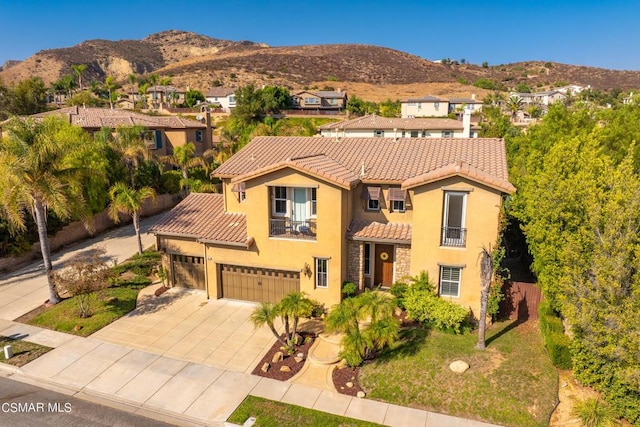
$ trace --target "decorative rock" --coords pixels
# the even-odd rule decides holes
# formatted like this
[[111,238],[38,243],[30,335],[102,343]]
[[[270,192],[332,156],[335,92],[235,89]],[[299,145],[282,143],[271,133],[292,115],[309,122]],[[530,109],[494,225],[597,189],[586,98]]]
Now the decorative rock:
[[300,363],[304,361],[304,358],[300,358],[302,357],[295,356],[294,359],[296,363]]
[[272,362],[273,363],[277,363],[282,361],[284,357],[282,352],[277,352],[273,355]]
[[281,372],[291,372],[291,368],[290,368],[287,366],[281,366],[280,369]]
[[352,382],[347,382],[346,385],[348,388],[352,388],[354,385],[354,383]]
[[270,364],[265,362],[261,368],[261,371],[265,373],[267,373],[270,367]]
[[453,362],[452,362],[449,367],[453,372],[459,373],[463,373],[470,368],[469,364],[461,360],[457,360]]
[[358,391],[356,395],[359,398],[364,398],[366,395],[367,394],[363,391]]
[[304,359],[305,355],[304,357],[304,353],[300,352],[295,355],[299,358],[300,358]]
[[296,346],[302,345],[303,341],[303,337],[300,335],[296,333],[294,337],[294,342]]
[[337,362],[336,369],[342,369],[346,367],[347,365],[347,363],[345,359],[341,359],[338,363]]

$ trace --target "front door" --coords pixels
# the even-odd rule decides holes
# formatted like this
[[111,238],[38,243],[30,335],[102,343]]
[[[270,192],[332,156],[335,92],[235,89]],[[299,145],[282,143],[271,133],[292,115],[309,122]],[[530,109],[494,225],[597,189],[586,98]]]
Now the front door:
[[374,286],[378,286],[381,285],[385,287],[390,287],[393,282],[394,247],[393,245],[387,245],[375,244],[375,263]]

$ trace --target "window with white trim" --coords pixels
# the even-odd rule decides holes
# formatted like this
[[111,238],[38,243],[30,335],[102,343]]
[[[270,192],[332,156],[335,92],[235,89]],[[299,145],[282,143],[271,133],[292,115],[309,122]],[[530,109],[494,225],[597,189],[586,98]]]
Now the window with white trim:
[[245,191],[241,191],[237,194],[239,194],[239,199],[240,203],[242,203],[246,201],[246,193]]
[[315,288],[328,288],[328,258],[315,258]]
[[379,211],[380,209],[380,207],[379,200],[369,199],[368,202],[367,206],[367,210],[372,211]]
[[393,200],[392,203],[392,211],[397,212],[405,212],[405,201],[403,200]]
[[453,131],[449,130],[443,130],[442,133],[442,137],[445,138],[452,138],[453,136]]
[[306,98],[304,98],[305,104],[308,105],[319,105],[320,103],[320,98],[308,97]]
[[410,133],[410,137],[413,138],[417,138],[419,135],[419,131],[417,130],[412,130]]
[[273,214],[279,216],[283,216],[287,214],[287,187],[276,186],[274,189],[274,203],[273,205],[274,209]]
[[384,137],[384,130],[374,130],[374,137],[380,137],[380,138]]
[[461,273],[462,267],[457,267],[441,266],[440,271],[440,295],[443,296],[459,297],[460,295]]

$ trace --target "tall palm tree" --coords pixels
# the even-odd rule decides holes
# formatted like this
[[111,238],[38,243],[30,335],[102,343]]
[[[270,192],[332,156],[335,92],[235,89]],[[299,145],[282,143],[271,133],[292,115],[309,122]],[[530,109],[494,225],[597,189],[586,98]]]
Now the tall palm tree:
[[188,173],[188,169],[198,166],[205,168],[207,167],[206,162],[200,157],[195,157],[195,145],[191,141],[183,145],[175,147],[172,155],[162,157],[159,159],[163,162],[180,168],[182,175],[182,185],[185,197],[189,194]]
[[149,187],[143,187],[137,190],[122,183],[116,183],[109,191],[111,202],[108,209],[109,215],[116,224],[120,221],[118,213],[122,213],[132,216],[133,224],[136,235],[138,247],[138,253],[142,254],[143,250],[140,232],[140,213],[142,209],[144,200],[150,198],[155,201],[156,197],[155,191]]
[[511,115],[512,120],[514,120],[517,115],[518,112],[522,109],[523,105],[523,99],[518,96],[511,96],[508,100],[506,108]]
[[154,108],[157,108],[157,86],[159,82],[159,76],[156,74],[151,74],[148,78],[149,85],[150,84],[154,86],[153,97],[153,104]]
[[88,65],[84,64],[72,64],[71,67],[74,73],[77,75],[78,79],[78,86],[81,91],[82,89],[82,75],[86,70]]
[[135,74],[132,73],[127,76],[129,82],[131,86],[130,91],[131,97],[131,101],[135,110],[135,90],[134,92],[135,85],[137,81],[137,78]]
[[150,85],[149,83],[144,83],[139,85],[138,90],[138,91],[141,96],[142,106],[142,108],[146,109],[148,107],[147,102],[148,101],[146,93]]
[[113,109],[113,102],[112,91],[113,91],[118,88],[118,85],[113,77],[114,76],[107,76],[104,83],[103,88],[107,91],[109,100],[110,108],[112,111]]
[[88,172],[86,168],[81,166],[83,155],[95,149],[91,144],[91,140],[81,128],[73,126],[63,119],[51,117],[40,123],[29,120],[15,119],[4,126],[8,134],[0,143],[0,215],[8,221],[12,232],[26,230],[26,212],[30,212],[34,217],[38,232],[41,250],[49,288],[49,301],[54,304],[61,300],[52,278],[53,269],[46,223],[47,211],[51,211],[59,218],[64,220],[76,215],[87,218],[89,214],[83,193],[83,179]]

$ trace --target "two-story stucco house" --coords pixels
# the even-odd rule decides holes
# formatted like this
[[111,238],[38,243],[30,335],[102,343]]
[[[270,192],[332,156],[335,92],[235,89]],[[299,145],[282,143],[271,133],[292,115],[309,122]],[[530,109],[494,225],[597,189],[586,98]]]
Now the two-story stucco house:
[[305,90],[295,92],[291,95],[292,105],[294,109],[311,110],[332,110],[339,111],[343,110],[346,106],[348,98],[346,92],[340,90],[336,91],[309,91]]
[[449,100],[428,95],[421,98],[412,98],[401,101],[401,118],[434,117],[441,117],[449,115]]
[[205,289],[208,297],[277,302],[288,292],[299,289],[329,307],[341,301],[341,284],[350,280],[360,287],[381,285],[385,287],[424,270],[436,284],[440,295],[471,309],[477,316],[480,302],[480,270],[478,255],[483,247],[496,244],[502,197],[516,190],[508,181],[504,142],[500,139],[366,138],[257,137],[214,172],[222,181],[223,194],[191,194],[153,227],[172,285]]
[[236,103],[235,96],[236,88],[214,87],[206,91],[205,97],[206,101],[214,105],[219,104],[224,112],[229,112],[236,107]]
[[337,138],[346,137],[373,137],[382,138],[386,137],[397,138],[476,138],[481,127],[471,123],[471,111],[466,111],[462,120],[458,120],[447,118],[390,118],[374,115],[368,115],[349,120],[324,124],[318,127],[321,136]]

